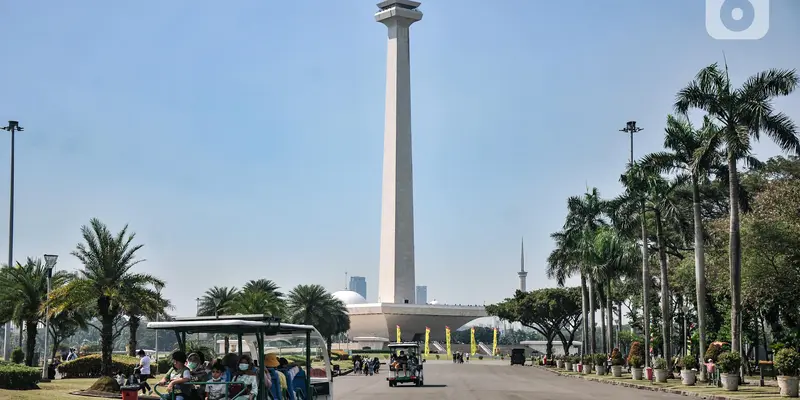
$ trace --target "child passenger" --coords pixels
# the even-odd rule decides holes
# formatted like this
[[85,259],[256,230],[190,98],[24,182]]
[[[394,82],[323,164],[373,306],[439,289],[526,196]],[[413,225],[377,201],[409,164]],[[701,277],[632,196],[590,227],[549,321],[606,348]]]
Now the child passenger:
[[211,371],[211,377],[210,382],[219,382],[218,384],[210,383],[205,386],[205,400],[222,400],[226,398],[226,387],[224,378],[225,368],[220,361],[216,361],[213,365]]

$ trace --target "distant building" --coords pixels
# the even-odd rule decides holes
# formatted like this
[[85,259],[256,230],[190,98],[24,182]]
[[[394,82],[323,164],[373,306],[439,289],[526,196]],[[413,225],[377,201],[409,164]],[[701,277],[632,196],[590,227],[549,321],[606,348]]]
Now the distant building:
[[367,295],[367,287],[366,278],[361,276],[351,276],[348,288],[348,290],[353,291],[357,293],[366,299]]
[[416,290],[415,303],[418,304],[427,304],[427,286],[416,286]]

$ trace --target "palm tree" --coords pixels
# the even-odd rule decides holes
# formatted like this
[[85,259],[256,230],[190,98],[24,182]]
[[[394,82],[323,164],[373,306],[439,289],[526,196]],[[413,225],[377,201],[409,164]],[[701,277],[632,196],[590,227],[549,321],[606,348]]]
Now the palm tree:
[[798,86],[799,78],[796,70],[770,69],[749,77],[740,88],[734,88],[729,76],[727,65],[722,69],[715,63],[700,70],[693,81],[678,92],[674,107],[677,112],[686,115],[691,108],[703,110],[721,127],[719,134],[710,140],[707,147],[715,148],[715,143],[721,143],[726,147],[729,178],[730,241],[731,309],[731,348],[741,352],[741,248],[739,206],[739,181],[737,161],[751,153],[751,140],[759,140],[761,133],[765,134],[778,144],[781,149],[788,152],[800,153],[800,141],[797,136],[797,127],[786,114],[774,111],[773,98],[790,95]]
[[552,250],[547,259],[547,267],[546,274],[549,279],[555,279],[559,287],[564,287],[567,278],[571,277],[576,273],[580,275],[581,287],[581,313],[582,320],[581,324],[582,330],[582,354],[588,353],[589,347],[588,339],[589,333],[587,316],[589,307],[587,281],[588,272],[579,256],[579,254],[576,250],[575,235],[570,235],[563,231],[558,231],[550,235],[556,244],[556,248]]
[[127,225],[114,235],[105,224],[95,218],[82,228],[83,243],[78,244],[72,254],[80,260],[84,267],[69,282],[52,292],[51,301],[51,309],[54,314],[72,309],[89,308],[95,311],[101,324],[101,375],[111,376],[112,354],[115,320],[125,312],[125,307],[133,299],[151,295],[153,288],[165,286],[163,281],[151,275],[132,271],[133,267],[145,260],[137,258],[137,252],[144,246],[140,244],[133,244],[135,233],[129,233]]
[[155,286],[154,288],[144,287],[132,288],[135,290],[127,290],[128,288],[123,288],[123,293],[126,298],[122,301],[123,309],[123,313],[128,316],[128,328],[129,332],[128,353],[129,356],[135,356],[138,343],[137,338],[137,332],[143,317],[149,320],[153,320],[159,317],[164,318],[168,317],[164,310],[173,308],[169,300],[163,298],[160,293],[162,286]]
[[701,209],[701,200],[700,191],[701,181],[705,180],[712,169],[719,169],[717,149],[706,146],[710,139],[717,135],[718,129],[710,118],[705,116],[701,130],[696,130],[687,118],[668,115],[665,133],[664,147],[669,151],[648,154],[642,160],[643,164],[660,172],[685,174],[690,176],[693,207],[694,245],[695,255],[696,297],[698,320],[699,348],[702,353],[706,348],[706,330],[705,326],[706,296],[706,286],[704,244],[704,233]]
[[287,316],[294,323],[314,326],[327,341],[329,352],[333,336],[347,331],[350,327],[349,317],[344,303],[334,297],[321,286],[316,284],[310,285],[298,285],[288,295]]
[[242,291],[235,297],[233,308],[235,312],[245,314],[258,314],[269,315],[279,317],[283,316],[283,312],[286,304],[282,298],[283,294],[279,291],[280,287],[272,281],[267,279],[250,280],[244,285]]
[[656,240],[659,258],[661,287],[661,301],[663,349],[667,364],[667,369],[671,371],[671,349],[670,330],[672,324],[671,315],[671,297],[669,283],[668,265],[666,256],[667,234],[664,224],[679,225],[681,216],[674,198],[674,192],[685,184],[686,180],[684,176],[679,176],[671,182],[664,178],[655,170],[636,162],[626,173],[623,177],[623,182],[626,186],[635,187],[639,192],[644,194],[645,202],[645,210],[652,212],[656,230]]
[[284,297],[284,293],[280,292],[280,288],[273,280],[266,279],[249,280],[242,288],[243,291],[259,291],[273,294],[275,297],[280,298]]
[[[206,316],[231,315],[235,313],[235,302],[239,292],[237,288],[233,287],[219,287],[215,286],[206,291],[200,300],[198,316]],[[230,348],[229,335],[224,335],[224,345],[225,353],[229,352]]]
[[[19,263],[15,267],[3,266],[0,270],[0,297],[0,321],[23,321],[25,326],[27,335],[25,346],[25,365],[33,366],[33,360],[39,323],[43,317],[42,306],[47,300],[47,285],[48,271],[41,259],[28,258],[24,265]],[[58,271],[51,277],[51,287],[58,287],[64,283],[68,275],[65,271]]]
[[605,202],[601,199],[597,188],[592,188],[583,195],[568,198],[568,212],[564,228],[566,235],[571,237],[570,242],[574,247],[578,259],[586,274],[582,274],[588,283],[588,297],[590,348],[592,353],[596,353],[595,320],[595,277],[590,272],[594,266],[592,260],[595,233],[599,228],[607,225],[604,216],[606,206]]

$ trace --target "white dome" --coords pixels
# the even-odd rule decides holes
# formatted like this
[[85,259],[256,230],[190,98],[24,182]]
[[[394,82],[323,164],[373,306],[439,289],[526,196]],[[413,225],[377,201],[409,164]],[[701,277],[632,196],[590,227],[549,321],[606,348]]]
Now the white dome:
[[342,291],[338,291],[332,294],[333,297],[338,299],[342,301],[346,305],[359,304],[363,304],[368,303],[366,299],[358,293],[353,291],[344,290]]
[[431,305],[437,305],[439,304],[437,300],[436,301],[435,299],[427,304]]

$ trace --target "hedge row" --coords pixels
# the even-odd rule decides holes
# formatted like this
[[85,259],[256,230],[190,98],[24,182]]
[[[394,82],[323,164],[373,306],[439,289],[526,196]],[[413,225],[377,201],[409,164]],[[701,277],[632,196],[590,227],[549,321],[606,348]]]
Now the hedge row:
[[[62,376],[62,378],[92,378],[101,376],[101,355],[90,355],[88,356],[80,357],[74,360],[63,363],[57,367],[58,371]],[[135,366],[138,364],[139,360],[135,357],[119,355],[113,355],[112,360],[111,373],[121,372],[126,376],[133,374]]]
[[36,388],[36,385],[41,376],[41,369],[10,363],[4,363],[0,365],[0,388],[7,389],[31,389]]

